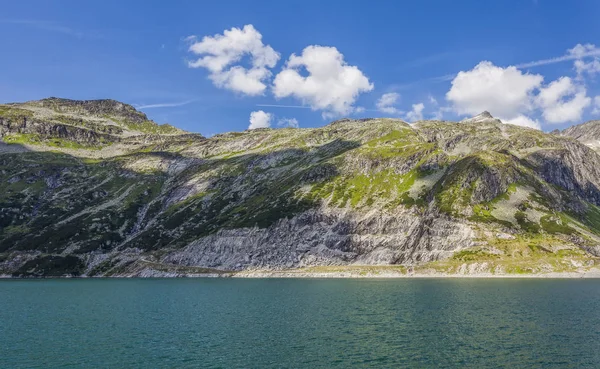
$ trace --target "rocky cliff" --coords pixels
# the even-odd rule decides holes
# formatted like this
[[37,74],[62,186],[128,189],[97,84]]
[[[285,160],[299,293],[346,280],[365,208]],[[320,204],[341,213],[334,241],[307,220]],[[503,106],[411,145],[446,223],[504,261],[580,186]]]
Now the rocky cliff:
[[576,125],[568,128],[558,134],[565,136],[571,137],[591,147],[597,151],[600,150],[600,120],[593,120],[580,125]]
[[155,123],[129,105],[110,100],[76,101],[53,98],[21,104],[0,105],[0,210],[0,274],[16,276],[58,276],[179,275],[238,271],[376,265],[398,265],[403,267],[458,272],[473,265],[493,273],[526,273],[548,271],[570,271],[593,266],[600,251],[600,157],[591,148],[571,137],[503,124],[486,113],[462,122],[422,121],[412,125],[393,119],[340,120],[318,129],[261,129],[217,135],[209,139]]

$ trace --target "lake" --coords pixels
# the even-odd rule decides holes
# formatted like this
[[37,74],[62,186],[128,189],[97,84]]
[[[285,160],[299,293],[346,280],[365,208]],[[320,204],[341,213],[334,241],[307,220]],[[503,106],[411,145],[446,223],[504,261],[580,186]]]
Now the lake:
[[394,368],[600,368],[600,280],[435,279],[116,279],[76,280],[0,280],[0,368],[363,368],[367,367]]

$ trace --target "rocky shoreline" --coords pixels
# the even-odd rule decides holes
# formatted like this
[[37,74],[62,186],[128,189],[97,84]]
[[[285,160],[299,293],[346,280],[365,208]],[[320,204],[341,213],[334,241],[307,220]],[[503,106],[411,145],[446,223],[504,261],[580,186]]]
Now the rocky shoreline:
[[405,274],[395,273],[368,274],[362,275],[358,274],[341,272],[337,273],[309,273],[287,272],[262,272],[240,273],[232,276],[238,278],[356,278],[389,279],[397,278],[406,279],[439,278],[443,279],[448,278],[487,278],[510,279],[532,278],[535,279],[555,278],[559,279],[584,278],[600,278],[600,270],[580,272],[557,272],[530,274],[494,274],[488,273],[466,274],[420,273]]
[[320,279],[336,278],[341,279],[443,279],[451,278],[468,279],[490,278],[495,279],[593,279],[600,278],[600,269],[595,268],[585,270],[566,272],[524,273],[510,273],[496,274],[487,272],[467,273],[415,272],[382,271],[362,272],[349,270],[345,271],[318,272],[299,269],[287,270],[259,270],[235,272],[211,273],[183,273],[152,270],[145,270],[135,274],[97,277],[93,276],[29,277],[15,277],[6,274],[0,275],[0,279],[10,280],[45,279],[106,279],[122,278],[126,279],[135,278],[153,279],[166,278],[244,278],[248,279],[277,278]]

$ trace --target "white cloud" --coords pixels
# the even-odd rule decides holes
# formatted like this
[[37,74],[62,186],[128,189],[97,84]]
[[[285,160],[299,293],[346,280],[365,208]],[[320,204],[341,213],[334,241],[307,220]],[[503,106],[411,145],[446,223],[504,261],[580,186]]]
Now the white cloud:
[[[600,73],[600,48],[598,48],[592,44],[578,44],[573,48],[568,50],[569,55],[573,56],[576,59],[574,63],[574,67],[577,73],[578,79],[583,79],[583,75],[587,73],[591,76],[593,76],[598,73]],[[587,57],[592,59],[587,62],[584,60]]]
[[516,117],[511,119],[501,119],[502,122],[507,124],[511,124],[520,126],[532,128],[540,130],[541,128],[540,124],[537,120],[533,120],[530,118],[524,115],[520,115]]
[[563,101],[556,105],[546,109],[542,112],[544,117],[549,123],[577,122],[581,119],[584,109],[588,107],[591,103],[591,98],[587,97],[585,89],[584,90],[576,93],[573,98],[567,101]]
[[575,88],[570,77],[562,77],[551,83],[546,87],[540,89],[540,92],[536,98],[538,104],[543,107],[548,107],[554,105],[557,101],[570,94],[574,92]]
[[406,118],[407,120],[412,122],[420,120],[423,120],[423,115],[424,105],[423,103],[419,103],[417,104],[413,104],[412,106],[412,110],[406,114]]
[[[272,122],[274,122],[276,117],[273,113],[267,113],[262,110],[250,112],[250,124],[248,129],[267,128],[271,127]],[[282,118],[277,120],[277,126],[280,127],[299,128],[299,121],[295,118]]]
[[[527,68],[558,63],[566,61],[581,59],[587,57],[600,56],[600,48],[596,48],[594,45],[588,44],[584,45],[578,44],[572,49],[567,50],[567,54],[562,56],[519,64],[516,65],[517,68]],[[591,48],[588,46],[592,46]]]
[[596,96],[594,99],[594,108],[592,112],[592,114],[596,115],[600,115],[600,96]]
[[594,75],[600,73],[600,58],[596,58],[591,61],[586,63],[585,61],[581,60],[577,60],[574,62],[574,66],[577,72],[579,78],[583,78],[583,74],[586,73],[593,76]]
[[400,94],[396,93],[385,93],[379,99],[376,104],[377,109],[382,112],[389,114],[401,114],[402,112],[393,105],[397,104],[400,98]]
[[446,95],[446,99],[451,102],[455,112],[462,115],[474,115],[487,110],[493,115],[505,117],[511,119],[532,108],[533,91],[540,86],[543,80],[543,76],[524,73],[512,65],[506,68],[498,67],[488,61],[483,61],[471,70],[459,72],[452,82],[452,86]]
[[581,45],[583,44],[578,44],[572,48],[567,50],[568,54],[568,55],[572,56],[577,59],[580,59],[584,57],[589,56],[600,55],[600,53],[598,49],[593,44],[589,44]]
[[[234,28],[224,31],[222,35],[206,36],[199,41],[193,36],[186,38],[190,43],[189,51],[199,57],[195,60],[189,62],[188,66],[192,68],[202,67],[208,69],[210,73],[209,77],[217,87],[228,89],[248,95],[261,95],[267,87],[265,82],[271,75],[269,69],[275,66],[280,56],[271,46],[263,44],[261,34],[251,25],[245,25],[242,29]],[[251,67],[247,68],[234,64],[240,62],[244,56],[250,57]]]
[[249,121],[250,123],[248,129],[267,128],[271,127],[271,122],[273,118],[273,115],[260,110],[256,111],[250,112],[250,117]]
[[551,83],[546,87],[540,88],[540,92],[536,98],[536,101],[542,110],[542,114],[545,120],[549,123],[559,123],[572,122],[580,120],[585,108],[591,104],[591,98],[587,97],[585,87],[576,85],[572,81],[570,77],[562,77]]
[[[283,70],[275,77],[273,85],[273,92],[276,98],[293,97],[300,99],[303,103],[308,105],[314,110],[324,110],[323,116],[327,117],[351,113],[354,109],[353,105],[360,93],[373,90],[373,85],[363,73],[355,66],[348,65],[344,60],[344,56],[334,47],[328,47],[313,45],[305,48],[300,56],[292,54]],[[303,68],[309,73],[306,77],[300,74]]]
[[298,128],[299,128],[299,123],[297,119],[295,118],[281,118],[283,119],[279,119],[277,125],[281,127]]
[[261,94],[265,91],[266,87],[265,83],[262,82],[272,74],[265,68],[258,68],[246,69],[240,66],[236,66],[220,73],[213,74],[209,77],[215,84],[217,86],[252,96]]
[[180,101],[182,102],[164,103],[149,104],[141,105],[135,105],[136,109],[144,109],[161,108],[178,107],[186,105],[191,103],[197,101],[197,99],[191,99],[193,100]]
[[[451,88],[445,95],[452,111],[460,115],[474,115],[486,110],[506,123],[515,124],[540,129],[540,122],[554,124],[580,121],[589,105],[595,106],[591,114],[600,114],[600,96],[593,99],[587,95],[586,84],[591,82],[583,77],[593,77],[600,73],[600,48],[592,44],[577,44],[562,56],[506,67],[499,67],[488,61],[482,61],[471,70],[459,72],[453,80]],[[577,76],[572,78],[563,76],[548,84],[543,84],[543,75],[527,73],[519,69],[557,63],[565,61],[574,61],[574,70]]]

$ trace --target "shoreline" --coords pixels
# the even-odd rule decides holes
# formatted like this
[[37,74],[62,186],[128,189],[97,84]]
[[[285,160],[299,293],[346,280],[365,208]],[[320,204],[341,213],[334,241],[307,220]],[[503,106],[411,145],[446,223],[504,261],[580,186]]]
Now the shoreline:
[[338,271],[326,272],[319,272],[296,270],[263,270],[216,273],[182,273],[158,271],[147,271],[128,275],[98,276],[40,276],[20,277],[4,274],[0,275],[0,280],[31,280],[54,279],[153,279],[176,278],[226,278],[249,279],[600,279],[600,269],[593,269],[583,271],[534,273],[496,274],[488,273],[467,273],[463,274],[457,273],[453,274],[436,272],[428,273],[406,273],[385,271],[375,272]]
[[349,272],[302,272],[280,271],[268,271],[240,272],[230,277],[235,278],[277,278],[320,279],[330,278],[347,279],[600,279],[600,269],[596,269],[583,272],[559,272],[537,273],[509,274],[476,273],[472,274],[421,273],[391,273],[387,272],[379,273],[371,273],[361,274]]

